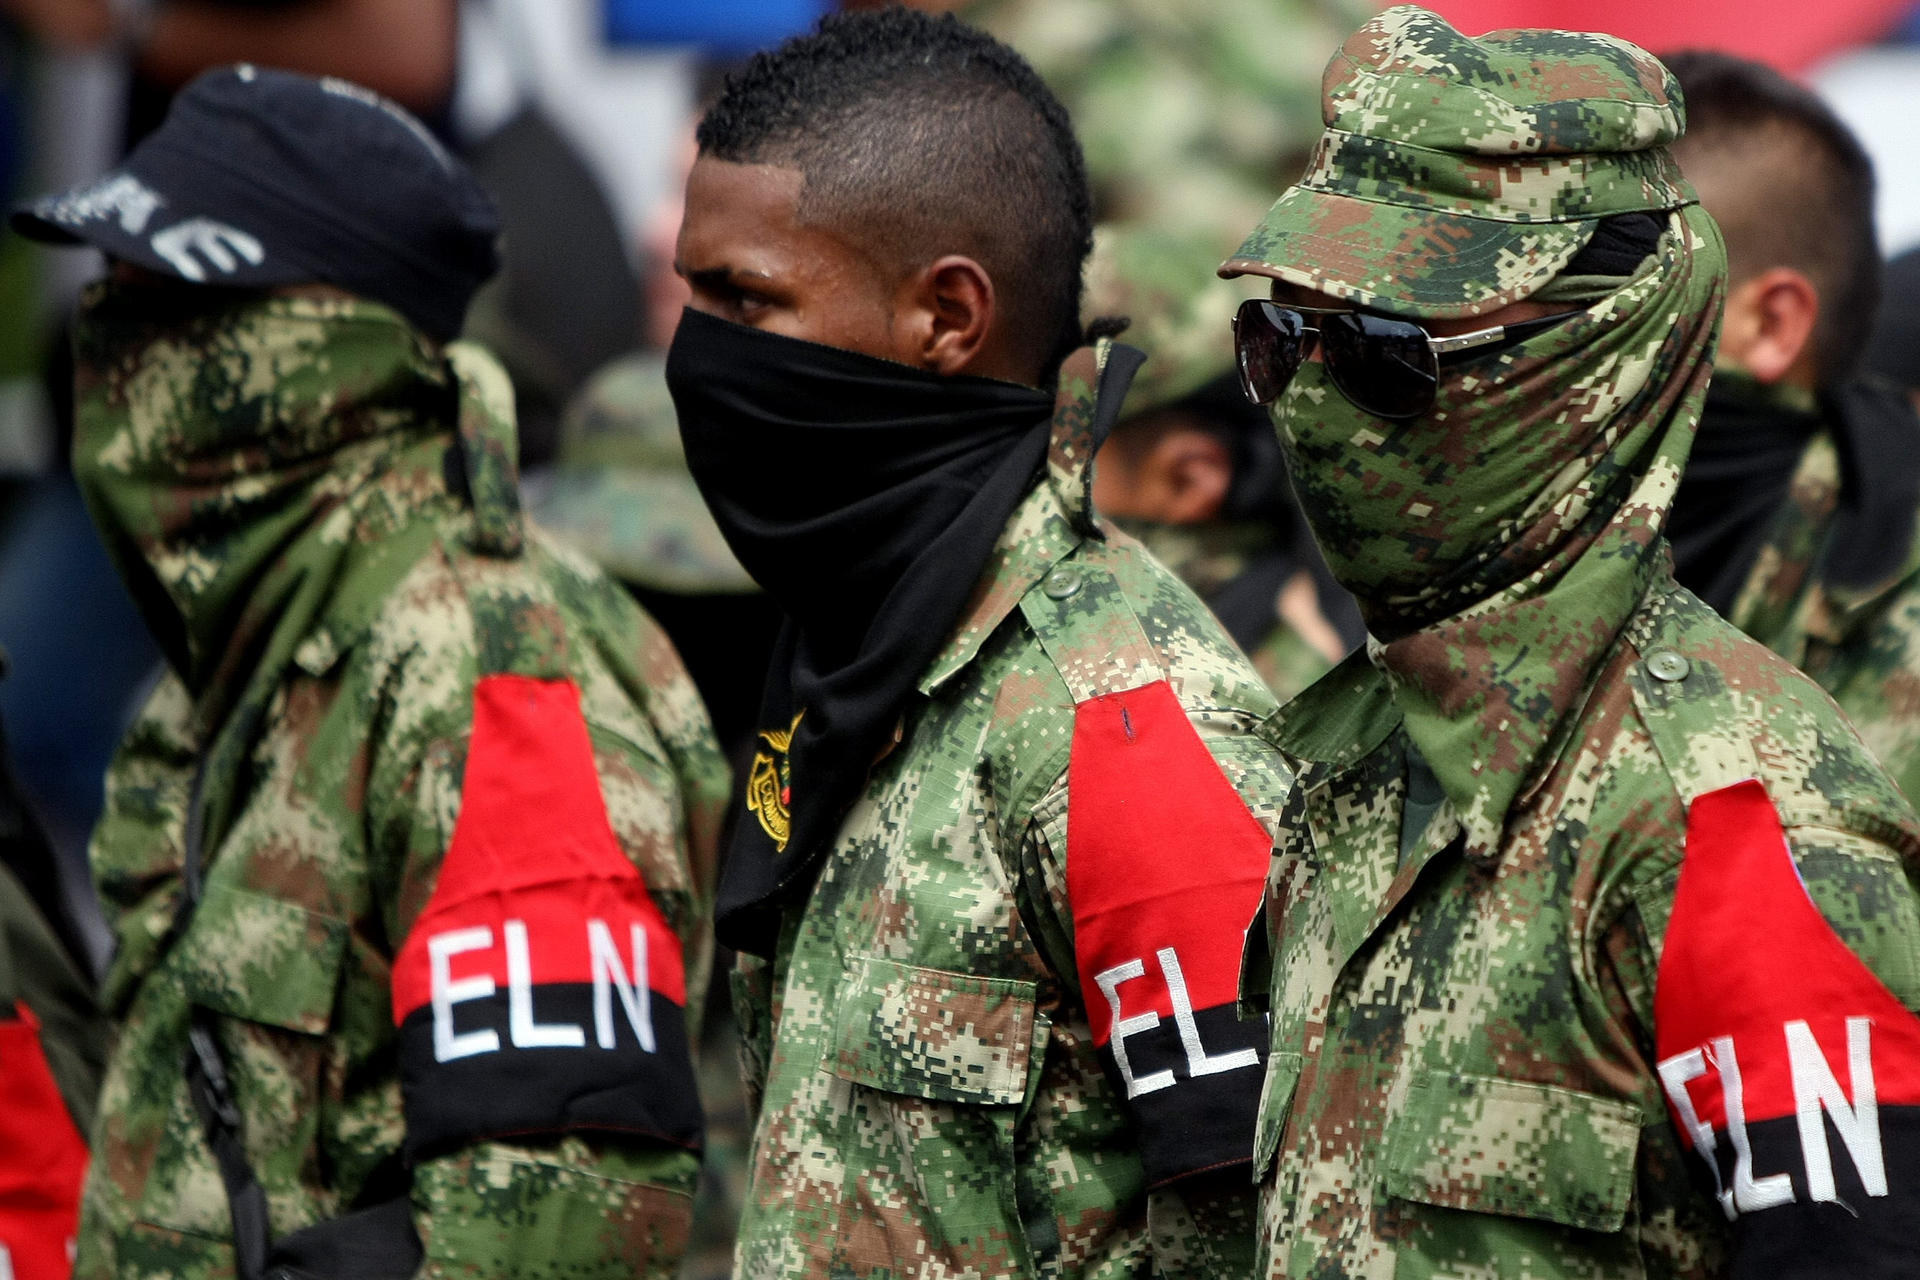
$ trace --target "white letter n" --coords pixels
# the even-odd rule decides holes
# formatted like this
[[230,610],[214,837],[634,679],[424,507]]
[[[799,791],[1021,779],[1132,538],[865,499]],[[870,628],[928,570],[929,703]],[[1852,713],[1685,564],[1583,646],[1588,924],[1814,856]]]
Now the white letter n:
[[656,1046],[651,1019],[646,932],[640,924],[631,924],[632,977],[629,981],[615,943],[604,920],[591,919],[588,928],[594,995],[596,1037],[601,1048],[611,1050],[616,1046],[612,1012],[612,994],[617,991],[625,1014],[643,1050],[654,1053]]
[[1836,1201],[1837,1196],[1822,1112],[1830,1116],[1854,1163],[1865,1192],[1870,1198],[1888,1195],[1870,1047],[1870,1018],[1850,1016],[1846,1021],[1848,1057],[1853,1098],[1850,1106],[1825,1056],[1805,1021],[1788,1022],[1785,1026],[1798,1129],[1811,1197],[1816,1201]]

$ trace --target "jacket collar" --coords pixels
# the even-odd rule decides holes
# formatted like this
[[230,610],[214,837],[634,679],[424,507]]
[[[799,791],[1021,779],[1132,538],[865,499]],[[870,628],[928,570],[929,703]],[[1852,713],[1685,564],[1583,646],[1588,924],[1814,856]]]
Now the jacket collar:
[[1085,540],[1105,538],[1094,514],[1091,491],[1093,457],[1120,408],[1138,361],[1137,353],[1104,339],[1092,347],[1078,349],[1061,368],[1044,477],[1021,503],[1004,529],[946,646],[929,666],[918,686],[922,694],[931,694],[969,664],[985,642],[1033,587]]

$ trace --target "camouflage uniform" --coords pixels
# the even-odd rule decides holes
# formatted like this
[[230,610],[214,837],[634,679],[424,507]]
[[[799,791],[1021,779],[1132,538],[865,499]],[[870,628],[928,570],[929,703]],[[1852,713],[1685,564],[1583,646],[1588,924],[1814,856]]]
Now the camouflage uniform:
[[[1271,817],[1290,780],[1276,754],[1250,734],[1275,704],[1193,596],[1126,538],[1090,524],[1088,466],[1097,375],[1091,350],[1066,364],[1046,475],[1008,522],[969,605],[830,850],[808,900],[786,911],[774,961],[743,961],[735,992],[759,1115],[736,1273],[743,1277],[1246,1275],[1254,1223],[1240,1152],[1250,1153],[1252,1096],[1161,1137],[1156,1151],[1144,1138],[1148,1100],[1210,1100],[1258,1082],[1255,1050],[1225,1063],[1215,1055],[1232,1022],[1233,947],[1258,900]],[[1205,935],[1156,933],[1155,868],[1192,869]],[[1141,751],[1173,749],[1194,782],[1188,788],[1119,750],[1117,793],[1104,785],[1087,734],[1098,724]],[[1229,827],[1245,864],[1215,867],[1210,851],[1152,839],[1145,827],[1165,816]],[[1221,1141],[1231,1149],[1219,1178],[1184,1179],[1173,1146]],[[1147,1053],[1176,1023],[1199,1037],[1158,1076]],[[1136,887],[1143,902],[1098,915],[1087,909],[1089,892]],[[1090,952],[1118,923],[1118,946],[1136,958],[1109,969]],[[1206,950],[1218,951],[1221,1005],[1208,1011]],[[1168,1006],[1157,974],[1186,993]]]
[[1809,443],[1792,478],[1788,499],[1775,515],[1753,567],[1727,615],[1730,621],[1812,676],[1837,702],[1911,802],[1920,802],[1920,512],[1904,564],[1877,581],[1857,584],[1836,582],[1825,567],[1842,507],[1842,464],[1833,432],[1824,429]]
[[[1246,1003],[1271,1010],[1272,1044],[1256,1142],[1267,1274],[1317,1277],[1910,1275],[1916,1169],[1891,1153],[1905,1143],[1918,1093],[1902,1085],[1920,1042],[1920,903],[1910,876],[1920,825],[1833,707],[1810,683],[1672,583],[1660,533],[1705,391],[1726,266],[1718,235],[1661,146],[1681,125],[1672,79],[1642,51],[1602,36],[1510,31],[1470,43],[1425,10],[1390,9],[1351,39],[1328,72],[1327,138],[1306,183],[1288,193],[1230,265],[1404,315],[1477,315],[1524,296],[1579,304],[1562,323],[1514,345],[1445,365],[1433,410],[1394,422],[1353,409],[1317,364],[1301,367],[1275,408],[1306,504],[1338,575],[1356,591],[1376,639],[1283,711],[1267,732],[1300,768],[1242,978]],[[1650,261],[1606,286],[1564,272],[1599,216],[1659,210],[1665,229]],[[1842,1154],[1826,1143],[1822,1113],[1858,1127]],[[1814,1088],[1836,1061],[1850,1084]]]
[[[684,1004],[696,1011],[706,972],[712,841],[726,773],[673,649],[610,579],[521,522],[509,385],[478,347],[434,348],[388,309],[368,302],[257,301],[174,328],[141,308],[103,322],[107,295],[80,322],[76,466],[121,569],[163,633],[173,667],[121,744],[90,853],[119,944],[104,999],[122,1028],[102,1096],[77,1276],[215,1277],[233,1274],[229,1201],[182,1076],[193,1010],[208,1011],[236,1090],[246,1154],[265,1191],[273,1237],[409,1190],[427,1276],[669,1276],[685,1243],[698,1157],[686,1144],[613,1133],[560,1091],[560,1074],[618,1042],[652,1087],[692,1095],[685,1036],[657,1021],[658,1054],[603,1036],[598,1047],[556,1019],[560,987],[547,985],[554,928],[619,898],[634,915],[665,918],[636,979],[642,1003],[673,957],[684,955]],[[399,1004],[408,985],[431,990],[458,1033],[419,1060],[422,1025]],[[188,840],[204,830],[203,890],[185,931],[175,938]],[[490,976],[473,935],[500,942],[505,929],[506,972]],[[518,1084],[452,1071],[518,1062]],[[469,927],[449,950],[435,923],[465,910]],[[517,730],[539,748],[533,770],[507,739]],[[476,926],[490,909],[518,918]],[[469,1124],[461,1107],[495,1109]]]

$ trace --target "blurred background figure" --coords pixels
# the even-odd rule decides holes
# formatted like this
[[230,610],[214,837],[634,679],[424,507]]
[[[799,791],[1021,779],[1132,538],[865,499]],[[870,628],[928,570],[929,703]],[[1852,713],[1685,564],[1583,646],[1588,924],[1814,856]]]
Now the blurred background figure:
[[1084,148],[1099,219],[1206,237],[1225,255],[1298,173],[1321,130],[1318,94],[1322,69],[1340,41],[1377,7],[1360,0],[965,0],[956,11],[1023,53],[1069,108]]
[[1881,266],[1873,227],[1873,166],[1853,134],[1813,92],[1756,63],[1720,54],[1687,52],[1668,59],[1685,92],[1690,124],[1674,153],[1727,238],[1729,289],[1715,377],[1669,527],[1678,579],[1743,629],[1807,670],[1839,701],[1910,798],[1920,798],[1920,425],[1905,388],[1860,373],[1881,289]]
[[1108,225],[1099,229],[1088,273],[1088,313],[1129,319],[1125,340],[1149,353],[1126,398],[1125,413],[1096,457],[1093,492],[1096,508],[1142,542],[1201,597],[1282,701],[1302,691],[1363,639],[1364,629],[1350,596],[1332,580],[1293,498],[1271,421],[1241,393],[1227,321],[1249,289],[1245,282],[1219,280],[1207,238]]

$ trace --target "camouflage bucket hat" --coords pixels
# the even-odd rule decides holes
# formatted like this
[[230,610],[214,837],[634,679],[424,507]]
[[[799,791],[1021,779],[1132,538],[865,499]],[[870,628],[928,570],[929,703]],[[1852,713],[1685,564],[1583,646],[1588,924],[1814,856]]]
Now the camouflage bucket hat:
[[1301,181],[1286,191],[1219,274],[1261,274],[1385,311],[1444,318],[1479,315],[1529,296],[1557,274],[1587,242],[1598,219],[1623,212],[1671,210],[1696,200],[1666,148],[1684,129],[1684,110],[1677,84],[1660,61],[1631,43],[1601,34],[1529,29],[1501,31],[1470,40],[1427,9],[1404,5],[1383,12],[1359,30],[1331,60],[1323,80],[1324,133]]
[[551,483],[532,505],[536,521],[583,549],[613,575],[639,587],[686,595],[750,593],[759,590],[728,547],[688,470],[661,357],[644,354],[617,361],[597,374],[569,408]]

